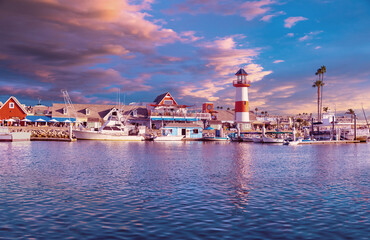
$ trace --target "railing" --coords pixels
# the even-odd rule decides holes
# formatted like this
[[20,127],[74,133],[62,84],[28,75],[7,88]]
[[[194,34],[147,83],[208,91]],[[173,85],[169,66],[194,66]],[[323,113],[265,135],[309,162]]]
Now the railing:
[[151,117],[166,117],[183,118],[196,118],[200,120],[207,120],[211,119],[211,114],[209,113],[188,113],[184,114],[176,113],[171,113],[167,112],[165,113],[161,113],[151,112],[150,118]]
[[235,85],[240,84],[251,85],[251,81],[243,80],[245,79],[241,79],[239,80],[234,80],[233,83]]

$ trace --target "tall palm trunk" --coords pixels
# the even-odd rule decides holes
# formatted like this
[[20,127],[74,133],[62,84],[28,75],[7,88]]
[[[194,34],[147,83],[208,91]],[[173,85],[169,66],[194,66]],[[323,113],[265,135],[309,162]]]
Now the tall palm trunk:
[[321,83],[322,81],[321,92],[320,107],[320,121],[322,117],[322,112],[323,106],[322,108],[323,102],[323,88],[324,84],[323,79],[324,74],[322,71],[321,76]]
[[319,85],[317,89],[318,89],[317,95],[318,93],[318,100],[317,98],[318,106],[318,122],[320,122],[321,121],[320,116],[320,87]]

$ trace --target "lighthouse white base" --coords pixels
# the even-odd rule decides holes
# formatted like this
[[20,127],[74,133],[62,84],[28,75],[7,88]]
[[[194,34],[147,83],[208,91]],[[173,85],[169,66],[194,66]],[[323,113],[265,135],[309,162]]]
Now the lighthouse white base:
[[236,112],[235,115],[235,120],[238,124],[239,123],[249,122],[249,112]]
[[242,123],[237,123],[237,127],[239,131],[243,132],[244,131],[252,130],[252,124],[249,122],[244,122]]

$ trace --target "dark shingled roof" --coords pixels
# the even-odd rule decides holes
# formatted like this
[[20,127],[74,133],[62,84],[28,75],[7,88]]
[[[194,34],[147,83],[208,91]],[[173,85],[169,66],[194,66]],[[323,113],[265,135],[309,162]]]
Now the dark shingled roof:
[[165,92],[167,93],[164,93],[160,95],[155,98],[154,103],[159,104],[161,101],[169,92]]
[[248,75],[246,71],[245,70],[241,68],[242,69],[238,69],[240,70],[234,75]]

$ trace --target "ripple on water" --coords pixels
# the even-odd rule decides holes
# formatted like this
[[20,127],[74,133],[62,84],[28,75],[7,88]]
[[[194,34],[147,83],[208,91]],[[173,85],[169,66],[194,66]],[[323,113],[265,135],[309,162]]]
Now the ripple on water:
[[89,142],[82,141],[75,143],[32,142],[0,144],[0,204],[0,238],[10,239],[23,238],[93,239],[152,238],[219,239],[251,238],[256,239],[367,239],[369,224],[369,144],[338,146],[300,146],[295,148],[252,144],[206,144],[198,142],[169,144],[141,143]]

